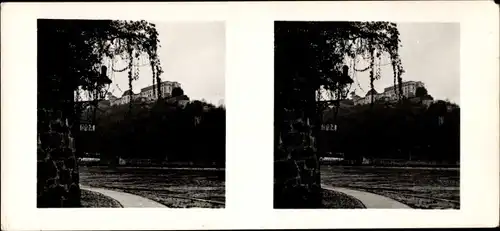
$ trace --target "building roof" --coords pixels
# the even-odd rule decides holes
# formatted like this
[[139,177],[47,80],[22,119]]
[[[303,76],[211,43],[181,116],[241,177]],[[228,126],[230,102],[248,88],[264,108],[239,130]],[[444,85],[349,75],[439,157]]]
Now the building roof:
[[[165,85],[181,85],[178,82],[174,81],[164,81],[160,83],[162,86]],[[153,87],[158,87],[155,85],[151,85],[141,89],[141,93],[142,92],[148,91],[153,89]]]
[[[125,96],[130,95],[130,91],[132,90],[129,89],[130,90],[126,90],[123,94],[122,96]],[[133,91],[132,92],[132,94],[134,94]]]
[[154,89],[152,88],[157,86],[155,85],[156,86],[151,85],[147,87],[141,89],[141,92],[150,91],[148,90]]
[[[420,81],[415,81],[409,80],[411,81],[404,81],[400,84],[403,86],[415,83],[417,83],[424,84]],[[391,85],[393,86],[387,87],[383,90],[385,91],[388,91],[393,89],[395,86],[396,85]]]

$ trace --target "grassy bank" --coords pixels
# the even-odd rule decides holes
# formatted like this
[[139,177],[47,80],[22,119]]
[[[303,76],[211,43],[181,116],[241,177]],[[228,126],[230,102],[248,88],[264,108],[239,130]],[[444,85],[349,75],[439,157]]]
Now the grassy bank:
[[122,208],[121,204],[117,201],[111,198],[99,193],[86,190],[81,190],[81,206],[85,208]]
[[457,169],[415,168],[391,168],[369,167],[321,166],[321,170],[322,184],[355,189],[369,192],[385,196],[401,202],[414,208],[427,209],[458,209],[460,206],[460,171]]
[[179,208],[197,207],[200,208],[217,208],[224,207],[225,201],[225,171],[179,170],[166,169],[158,168],[127,168],[119,167],[115,168],[105,167],[80,167],[80,171],[81,183],[90,186],[104,188],[136,194],[161,203],[168,207]]
[[362,203],[362,202],[355,198],[349,196],[343,193],[338,192],[329,190],[324,190],[322,191],[323,195],[323,208],[328,209],[353,209],[366,208]]

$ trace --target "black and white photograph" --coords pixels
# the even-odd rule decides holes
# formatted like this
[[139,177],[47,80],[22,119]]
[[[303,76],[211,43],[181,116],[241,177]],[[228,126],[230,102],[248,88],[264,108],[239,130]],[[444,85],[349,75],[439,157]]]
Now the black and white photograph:
[[275,81],[274,116],[274,209],[322,208],[327,209],[385,208],[404,209],[460,209],[460,23],[423,23],[371,21],[276,21],[274,25],[274,77]]
[[173,22],[153,22],[142,20],[52,19],[37,19],[37,34],[37,204],[37,208],[225,208],[225,132],[226,128],[225,89],[225,23],[216,21],[204,22],[177,21]]
[[2,111],[1,186],[1,230],[126,230],[303,229],[497,227],[499,220],[499,66],[500,12],[493,1],[285,1],[237,2],[214,2],[2,3],[1,32],[1,107]]

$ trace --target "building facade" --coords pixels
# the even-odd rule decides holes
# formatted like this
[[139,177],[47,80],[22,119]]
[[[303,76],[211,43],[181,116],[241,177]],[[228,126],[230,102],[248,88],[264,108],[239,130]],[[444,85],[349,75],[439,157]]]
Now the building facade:
[[[145,102],[157,100],[157,92],[156,94],[157,86],[155,85],[151,85],[141,89],[140,93],[136,94],[132,92],[132,100],[140,100]],[[166,98],[171,96],[173,89],[177,87],[181,87],[180,83],[173,81],[162,81],[160,85],[162,96],[162,98]],[[118,105],[127,104],[130,102],[131,98],[130,94],[130,90],[126,90],[120,98],[116,97],[110,93],[108,93],[108,96],[111,106]]]
[[[384,92],[378,94],[375,90],[373,96],[371,90],[366,93],[365,97],[361,97],[354,94],[352,96],[355,105],[371,104],[371,97],[373,97],[375,101],[391,101],[399,99],[397,94],[399,86],[394,85],[384,89]],[[402,83],[401,82],[402,91],[402,95],[407,98],[415,97],[416,91],[419,87],[425,87],[423,82],[419,81],[407,81]]]
[[[423,82],[419,81],[405,81],[407,82],[402,82],[402,86],[403,96],[404,96],[408,98],[415,97],[416,91],[416,89],[420,87],[424,87],[424,86]],[[398,86],[393,85],[384,89],[384,93],[383,94],[390,99],[397,99],[397,90]]]
[[[170,97],[174,88],[181,87],[180,83],[173,81],[164,81],[160,83],[161,92],[162,94],[162,98]],[[158,99],[157,98],[157,92],[156,94],[157,86],[155,85],[151,85],[149,86],[141,89],[140,96],[144,98],[149,101]]]

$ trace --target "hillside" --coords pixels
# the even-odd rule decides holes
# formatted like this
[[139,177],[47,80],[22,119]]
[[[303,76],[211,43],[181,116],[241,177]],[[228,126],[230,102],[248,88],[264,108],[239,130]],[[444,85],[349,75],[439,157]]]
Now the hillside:
[[[340,107],[337,119],[337,132],[329,131],[322,131],[318,139],[320,153],[333,152],[341,152],[346,153],[347,158],[371,157],[376,158],[391,158],[433,160],[448,160],[455,161],[459,159],[460,142],[460,109],[457,105],[442,101],[438,101],[428,107],[420,103],[408,100],[398,104],[375,104],[372,109],[369,105],[361,105],[349,107]],[[334,108],[326,110],[323,114],[324,124],[334,123]]]

